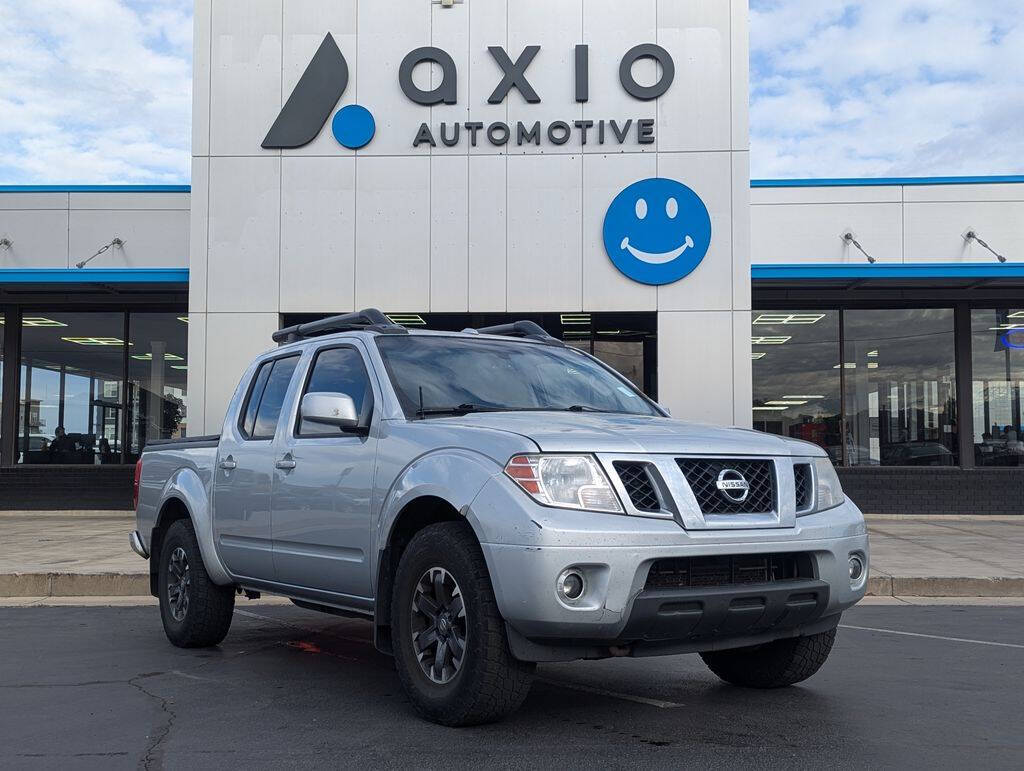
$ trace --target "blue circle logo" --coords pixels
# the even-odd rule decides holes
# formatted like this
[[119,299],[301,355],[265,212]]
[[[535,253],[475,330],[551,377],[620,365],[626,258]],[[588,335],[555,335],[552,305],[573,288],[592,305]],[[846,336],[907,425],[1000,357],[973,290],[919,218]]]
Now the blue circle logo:
[[375,132],[375,122],[371,113],[364,106],[352,104],[344,107],[336,113],[332,121],[332,132],[339,143],[344,147],[355,150],[364,146],[370,142]]
[[652,285],[662,285],[677,281],[689,274],[701,263],[709,248],[712,236],[710,219],[706,206],[693,190],[678,181],[664,178],[648,178],[629,185],[614,198],[606,213],[603,228],[604,246],[612,262],[623,274],[637,282]]

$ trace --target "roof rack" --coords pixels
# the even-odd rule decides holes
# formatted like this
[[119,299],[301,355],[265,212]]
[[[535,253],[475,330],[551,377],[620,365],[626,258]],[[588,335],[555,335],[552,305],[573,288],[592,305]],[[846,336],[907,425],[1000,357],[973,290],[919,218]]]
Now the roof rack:
[[470,330],[480,334],[498,335],[525,338],[551,345],[564,345],[564,343],[551,335],[539,325],[529,320],[521,320],[510,323],[491,326]]
[[370,308],[353,313],[343,314],[280,329],[272,334],[272,339],[280,345],[296,342],[303,339],[336,332],[356,330],[373,331],[383,333],[407,333],[406,328],[393,322],[378,309]]

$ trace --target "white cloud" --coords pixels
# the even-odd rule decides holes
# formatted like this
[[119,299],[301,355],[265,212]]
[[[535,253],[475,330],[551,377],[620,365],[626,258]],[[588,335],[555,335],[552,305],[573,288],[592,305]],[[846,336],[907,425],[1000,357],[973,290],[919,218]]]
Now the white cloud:
[[167,183],[188,182],[190,157],[192,0],[87,0],[5,0],[0,6],[0,113],[0,183]]
[[1010,174],[1024,170],[1024,22],[1024,4],[1015,0],[751,0],[751,165],[754,178]]

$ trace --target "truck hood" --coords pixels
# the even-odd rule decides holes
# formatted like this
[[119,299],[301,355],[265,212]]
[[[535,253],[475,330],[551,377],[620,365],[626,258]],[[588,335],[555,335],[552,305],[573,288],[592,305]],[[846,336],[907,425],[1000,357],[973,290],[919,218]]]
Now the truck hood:
[[462,416],[435,419],[439,422],[507,431],[529,438],[544,452],[557,452],[742,455],[824,455],[821,449],[809,443],[746,429],[728,428],[661,417],[552,411],[544,412],[473,413]]

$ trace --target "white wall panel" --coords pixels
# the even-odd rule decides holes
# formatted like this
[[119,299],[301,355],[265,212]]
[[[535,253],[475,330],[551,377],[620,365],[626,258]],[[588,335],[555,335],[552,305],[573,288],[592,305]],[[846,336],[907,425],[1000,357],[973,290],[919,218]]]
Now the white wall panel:
[[508,226],[507,193],[507,156],[485,155],[473,156],[469,156],[468,228],[468,255],[469,311],[505,311],[506,307],[507,230]]
[[213,4],[212,25],[211,98],[211,130],[210,153],[214,155],[258,155],[268,153],[260,148],[261,143],[276,118],[281,106],[281,76],[282,0],[217,0]]
[[469,156],[432,156],[430,163],[431,194],[430,257],[430,311],[435,312],[464,312],[468,310],[468,212]]
[[89,268],[114,267],[188,267],[189,212],[181,210],[157,211],[71,210],[70,215],[69,237],[70,265],[87,258],[116,237],[124,241],[123,247],[113,247],[89,262]]
[[0,238],[8,238],[13,243],[10,248],[0,251],[0,267],[11,268],[68,267],[68,232],[69,212],[65,210],[0,210]]
[[208,239],[209,175],[210,161],[209,157],[193,157],[191,167],[192,187],[188,255],[189,265],[189,311],[206,311],[207,295]]
[[838,185],[827,186],[757,187],[751,189],[752,205],[795,204],[864,203],[900,203],[903,199],[903,187],[884,185]]
[[121,192],[91,192],[89,193],[70,193],[69,198],[69,205],[72,210],[171,210],[189,211],[190,206],[190,193],[144,192],[139,193]]
[[[449,124],[448,136],[452,135],[450,126],[454,123],[462,123],[470,119],[471,107],[477,106],[469,100],[470,64],[470,20],[472,13],[451,13],[453,9],[445,8],[438,4],[431,4],[431,45],[447,52],[453,58],[457,73],[456,86],[457,104],[437,104],[424,111],[422,120],[429,123],[437,145],[430,150],[433,155],[466,155],[469,142],[461,141],[450,148],[441,141],[439,125],[442,121]],[[442,71],[440,65],[430,64],[429,87],[436,88],[442,81]],[[493,9],[488,6],[480,8],[480,16],[493,16]],[[460,132],[460,141],[463,136]]]
[[270,335],[278,329],[279,318],[276,313],[211,313],[206,316],[206,384],[204,426],[204,433],[220,433],[227,406],[244,372],[254,357],[275,346]]
[[[710,215],[712,236],[709,249],[703,260],[694,271],[680,281],[658,287],[658,310],[731,310],[733,301],[732,210],[732,179],[731,154],[727,152],[704,153],[660,153],[658,159],[658,175],[677,180],[690,187],[703,201]],[[680,219],[680,228],[685,229],[686,223]],[[679,242],[683,240],[681,231]]]
[[[401,62],[407,53],[415,48],[430,45],[430,3],[404,0],[375,0],[360,3],[358,14],[358,58],[362,65],[357,69],[357,101],[373,113],[376,123],[376,135],[371,143],[359,151],[360,155],[411,154],[429,154],[429,145],[411,146],[419,124],[430,119],[430,110],[407,99],[400,89],[398,75]],[[429,67],[422,65],[417,69],[416,82],[421,88],[429,85]]]
[[191,152],[193,156],[209,155],[210,121],[211,54],[212,12],[213,0],[195,0],[193,10],[193,67]]
[[689,312],[658,312],[658,367],[659,401],[667,406],[676,418],[728,425],[733,422],[734,352],[733,314],[729,311]]
[[67,209],[69,205],[69,194],[61,192],[47,193],[29,193],[5,192],[0,195],[0,210],[15,210],[22,209],[26,210]]
[[658,0],[657,18],[658,36],[657,43],[672,53],[676,69],[674,82],[668,92],[658,100],[659,121],[657,130],[659,151],[726,150],[732,146],[732,97],[730,89],[732,62],[730,54],[730,3],[723,0]]
[[551,311],[580,309],[582,302],[582,193],[582,155],[508,155],[508,309],[526,311]]
[[823,204],[752,206],[750,211],[752,240],[751,259],[753,263],[867,263],[867,259],[852,247],[843,243],[840,234],[847,228],[852,228],[862,246],[880,262],[900,262],[902,253],[902,209],[900,204]]
[[[631,0],[629,14],[621,14],[622,3],[618,0],[585,0],[583,10],[583,42],[589,45],[589,100],[583,106],[583,118],[595,121],[595,128],[591,130],[584,153],[608,153],[634,151],[654,152],[658,144],[640,145],[636,142],[636,119],[657,119],[657,101],[638,101],[624,90],[619,81],[619,65],[624,54],[637,44],[656,42],[656,0]],[[635,121],[626,142],[620,145],[613,139],[610,129],[606,129],[606,140],[603,145],[598,143],[597,121],[612,119],[621,127],[629,119]],[[658,67],[653,60],[645,59],[636,63],[633,70],[638,82],[645,85],[653,84],[658,76]]]
[[277,312],[279,293],[279,259],[281,210],[280,191],[281,157],[231,158],[210,159],[210,183],[208,281],[207,307],[210,312],[262,310]]
[[196,313],[190,312],[188,316],[189,320],[187,358],[187,382],[186,405],[189,435],[202,435],[208,432],[205,420],[206,390],[206,374],[207,370],[206,351],[207,317],[206,313]]
[[283,40],[283,106],[328,32],[332,34],[346,61],[349,73],[347,88],[316,139],[303,147],[281,151],[286,155],[351,155],[353,151],[346,149],[335,140],[331,127],[331,122],[336,111],[342,106],[356,102],[358,56],[356,32],[357,10],[356,0],[286,0],[284,5]]
[[750,141],[749,136],[749,0],[730,0],[731,10],[731,42],[730,49],[731,71],[731,92],[732,102],[731,113],[732,135],[732,149],[742,151],[749,150]]
[[628,311],[654,310],[657,305],[657,288],[633,281],[620,272],[609,259],[603,244],[603,223],[609,205],[618,193],[633,182],[656,176],[656,160],[654,154],[632,154],[596,155],[586,154],[583,161],[583,309],[596,312],[617,310]]
[[[486,101],[503,76],[500,69],[487,49],[495,45],[508,46],[508,0],[489,0],[486,4],[474,5],[469,14],[468,69],[464,74],[460,68],[460,82],[465,78],[468,94],[467,104],[472,120],[488,125],[495,121],[508,121],[508,100],[492,105]],[[474,147],[465,140],[465,148],[471,155],[504,153],[506,148],[493,146],[485,139]],[[456,57],[456,63],[460,65],[460,60]]]
[[741,311],[732,313],[733,352],[733,425],[748,428],[752,427],[752,370],[751,347],[751,311]]
[[1024,184],[1016,183],[991,183],[987,184],[914,185],[908,185],[903,188],[905,201],[912,202],[942,201],[947,202],[981,202],[1020,201],[1024,200]]
[[733,272],[732,276],[733,298],[732,304],[734,309],[749,309],[751,305],[751,228],[750,219],[749,152],[733,152],[731,156],[732,172],[732,256]]
[[288,157],[282,158],[282,186],[280,304],[281,312],[342,312],[354,310],[355,228],[355,157],[340,156],[328,158]]
[[[548,0],[517,0],[508,5],[508,43],[506,49],[510,59],[515,62],[526,46],[538,44],[541,48],[526,71],[527,79],[540,98],[540,103],[528,104],[517,88],[507,95],[509,125],[514,129],[516,121],[521,120],[529,127],[539,120],[543,132],[551,121],[562,120],[572,125],[572,121],[582,119],[582,106],[574,101],[574,46],[581,41],[583,0],[559,0],[556,12]],[[581,145],[575,128],[569,142],[555,147],[543,136],[540,146],[525,144],[521,146],[510,145],[509,153],[527,154],[579,152]],[[555,24],[552,18],[555,12],[558,18]],[[500,77],[493,82],[496,87]]]
[[429,307],[430,209],[430,157],[358,157],[356,164],[356,239],[355,306],[360,308],[373,306],[388,311],[418,311]]
[[968,244],[961,236],[970,227],[997,252],[1014,261],[1024,260],[1024,201],[992,201],[985,202],[909,203],[905,205],[905,256],[907,261],[943,262],[950,259],[967,261],[996,262],[996,257],[976,243]]

